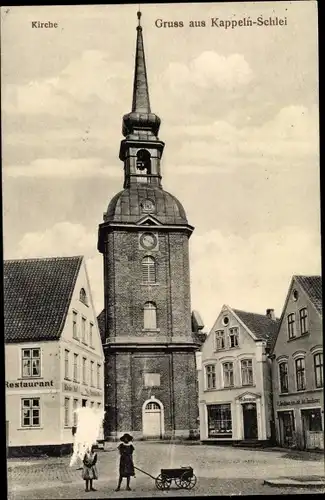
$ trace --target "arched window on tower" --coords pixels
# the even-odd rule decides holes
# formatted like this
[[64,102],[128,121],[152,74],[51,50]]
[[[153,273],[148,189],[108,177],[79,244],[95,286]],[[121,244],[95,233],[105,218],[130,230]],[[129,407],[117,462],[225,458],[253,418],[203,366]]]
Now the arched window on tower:
[[88,298],[86,292],[84,288],[81,288],[79,295],[79,300],[84,304],[88,306]]
[[149,182],[147,176],[151,174],[151,157],[150,153],[146,150],[142,149],[137,152],[136,169],[136,171],[137,175],[140,175],[144,177],[138,177],[138,181],[141,182]]
[[156,310],[157,312],[156,304],[153,302],[146,302],[144,305],[144,329],[151,330],[155,330],[157,327],[157,319]]
[[156,265],[155,260],[152,256],[147,256],[143,258],[142,263],[142,282],[145,283],[155,283],[156,281]]

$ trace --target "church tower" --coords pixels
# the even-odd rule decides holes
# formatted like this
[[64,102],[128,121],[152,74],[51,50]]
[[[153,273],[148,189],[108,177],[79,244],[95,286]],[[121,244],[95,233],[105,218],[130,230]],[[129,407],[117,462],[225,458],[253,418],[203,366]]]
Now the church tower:
[[188,224],[185,211],[179,200],[162,188],[161,161],[165,143],[158,138],[160,118],[151,111],[146,68],[140,12],[138,18],[132,109],[123,119],[122,131],[124,138],[121,142],[119,157],[123,163],[124,173],[124,188],[112,198],[104,215],[104,221],[99,225],[98,250],[103,254],[104,268],[104,309],[105,395],[106,416],[105,421],[105,436],[119,437],[120,433],[129,432],[136,438],[149,438],[181,436],[188,437],[197,429],[198,410],[195,353],[198,347],[191,326],[190,282],[189,267],[189,239],[194,228]]

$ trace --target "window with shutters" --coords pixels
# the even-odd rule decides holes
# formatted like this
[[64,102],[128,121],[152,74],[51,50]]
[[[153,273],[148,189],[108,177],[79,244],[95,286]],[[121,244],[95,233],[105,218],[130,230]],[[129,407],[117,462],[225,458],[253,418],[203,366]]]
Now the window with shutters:
[[143,258],[142,263],[142,282],[145,283],[156,283],[156,265],[155,260],[152,256],[147,256]]

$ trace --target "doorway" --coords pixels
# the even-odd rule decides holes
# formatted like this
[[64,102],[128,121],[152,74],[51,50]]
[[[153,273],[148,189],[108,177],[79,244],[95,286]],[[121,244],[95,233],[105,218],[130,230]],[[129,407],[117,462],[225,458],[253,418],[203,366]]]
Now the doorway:
[[244,436],[244,439],[257,439],[258,437],[257,422],[257,418],[256,403],[246,403],[242,405],[243,411]]
[[302,427],[303,433],[303,448],[308,450],[313,449],[324,449],[323,440],[322,421],[320,408],[311,408],[309,409],[302,409],[301,412]]
[[146,403],[146,404],[143,410],[143,436],[149,438],[162,438],[162,411],[160,405],[155,401],[150,401]]
[[278,414],[279,418],[280,436],[281,445],[284,447],[291,447],[294,443],[294,429],[295,431],[294,422],[294,417],[292,411],[279,411]]

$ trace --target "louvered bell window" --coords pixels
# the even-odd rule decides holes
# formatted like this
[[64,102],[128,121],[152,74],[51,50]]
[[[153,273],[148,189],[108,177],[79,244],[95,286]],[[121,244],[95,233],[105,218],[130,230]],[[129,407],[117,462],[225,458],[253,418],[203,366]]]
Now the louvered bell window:
[[142,263],[142,282],[145,283],[155,283],[156,281],[156,269],[155,260],[152,256],[147,256],[143,258]]

